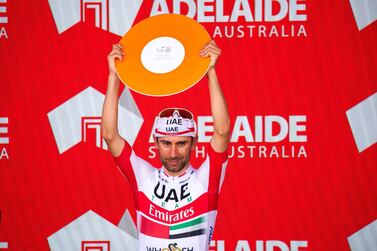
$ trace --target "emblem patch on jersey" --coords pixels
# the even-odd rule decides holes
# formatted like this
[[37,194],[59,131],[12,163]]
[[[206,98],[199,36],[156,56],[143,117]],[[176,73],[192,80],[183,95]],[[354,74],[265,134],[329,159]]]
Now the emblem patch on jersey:
[[154,221],[150,220],[142,215],[141,222],[142,220],[140,232],[144,234],[153,237],[165,239],[174,239],[183,238],[201,235],[206,234],[207,225],[205,216],[201,216],[184,222],[172,225],[164,225]]

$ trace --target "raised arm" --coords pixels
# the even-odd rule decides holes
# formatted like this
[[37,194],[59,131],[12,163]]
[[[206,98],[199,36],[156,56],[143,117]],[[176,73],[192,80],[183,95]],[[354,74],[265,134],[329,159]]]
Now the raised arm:
[[107,89],[103,107],[102,116],[101,130],[102,136],[107,144],[112,155],[116,157],[120,155],[122,151],[125,144],[125,140],[120,136],[118,129],[118,97],[119,87],[120,81],[116,73],[115,64],[115,59],[123,60],[124,53],[122,51],[122,47],[120,44],[113,45],[112,50],[107,58],[108,60],[109,72]]
[[214,121],[214,133],[211,139],[210,143],[213,149],[217,152],[224,152],[228,147],[229,140],[230,124],[228,111],[226,101],[218,81],[215,68],[217,60],[221,53],[221,51],[213,40],[212,40],[201,50],[200,55],[203,57],[210,57],[211,59],[210,67],[207,73],[209,89],[210,96],[210,100],[212,116]]

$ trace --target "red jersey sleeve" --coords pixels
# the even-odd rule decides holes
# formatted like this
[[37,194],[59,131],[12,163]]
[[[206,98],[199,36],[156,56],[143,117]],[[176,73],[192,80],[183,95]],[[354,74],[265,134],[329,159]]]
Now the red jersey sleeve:
[[208,191],[210,192],[214,192],[219,193],[222,185],[223,180],[224,180],[227,163],[228,157],[228,152],[227,150],[223,152],[216,152],[210,144],[207,148],[208,155],[209,159],[209,178]]
[[113,157],[114,161],[122,173],[126,178],[130,184],[133,191],[137,191],[137,184],[134,172],[132,167],[131,160],[132,151],[133,151],[130,145],[126,142],[125,143],[124,147],[122,150],[121,154],[117,157]]

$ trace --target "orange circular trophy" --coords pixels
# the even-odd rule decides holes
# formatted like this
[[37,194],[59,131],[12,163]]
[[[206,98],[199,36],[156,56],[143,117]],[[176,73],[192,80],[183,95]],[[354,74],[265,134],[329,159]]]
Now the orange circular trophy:
[[131,89],[141,94],[153,96],[163,96],[172,95],[183,91],[195,85],[206,73],[210,64],[210,58],[204,58],[199,55],[199,51],[211,39],[204,27],[194,20],[186,16],[175,14],[162,14],[145,19],[134,26],[123,36],[119,43],[124,47],[125,57],[123,61],[116,60],[117,74],[122,82]]

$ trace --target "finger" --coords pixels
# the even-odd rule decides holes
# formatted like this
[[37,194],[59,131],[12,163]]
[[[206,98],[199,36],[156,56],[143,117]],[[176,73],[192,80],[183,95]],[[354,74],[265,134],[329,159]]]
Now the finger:
[[208,49],[208,52],[216,55],[218,56],[221,54],[219,52],[213,49]]
[[114,56],[123,58],[123,54],[119,53],[115,53]]
[[124,49],[118,44],[115,44],[115,46],[114,44],[112,48],[114,49],[121,50]]
[[200,55],[203,55],[207,53],[208,51],[208,49],[204,48],[206,49],[202,49],[200,52]]
[[109,56],[109,58],[115,58],[113,59],[118,58],[122,59],[123,57],[124,56],[120,53],[114,52],[115,53],[111,53]]
[[114,47],[112,51],[113,52],[119,53],[123,55],[124,55],[124,54],[123,50],[118,47]]
[[212,54],[218,56],[222,53],[220,51],[213,48],[208,48],[204,50],[199,54],[202,56],[207,55],[209,53],[210,56]]
[[204,47],[208,47],[207,46],[212,44],[215,45],[216,45],[215,41],[212,39],[204,45]]
[[116,61],[118,58],[121,62],[123,59],[124,58],[120,55],[112,55],[108,57],[108,61],[111,62]]
[[212,38],[209,43],[210,44],[216,45],[216,43]]
[[199,56],[203,57],[209,57],[210,56],[210,52],[208,51],[205,52]]
[[208,51],[210,49],[214,49],[216,48],[212,46],[214,45],[207,45],[204,49],[204,51]]
[[115,56],[114,54],[114,58],[115,62],[117,59],[121,61],[123,61],[124,58],[123,55],[116,54]]
[[210,41],[204,44],[202,48],[203,49],[207,48],[210,44],[212,40],[210,40]]
[[115,48],[111,51],[112,55],[114,53],[120,53],[121,55],[122,51],[120,49],[116,48]]
[[208,48],[208,50],[218,55],[221,55],[221,50],[217,48]]
[[123,46],[120,44],[113,44],[112,50],[114,50],[118,51],[123,54],[124,54],[123,50]]
[[206,46],[208,48],[212,47],[210,48],[220,48],[215,44],[211,43]]
[[213,43],[209,43],[206,47],[209,47],[221,49],[216,45],[218,44]]
[[215,45],[213,44],[209,44],[211,45],[208,45],[207,49],[212,49],[216,51],[220,54],[221,54],[221,49]]
[[120,44],[116,44],[116,48],[117,48],[121,50],[123,50],[123,46]]
[[116,47],[121,49],[124,47],[120,44],[113,44],[113,48]]

